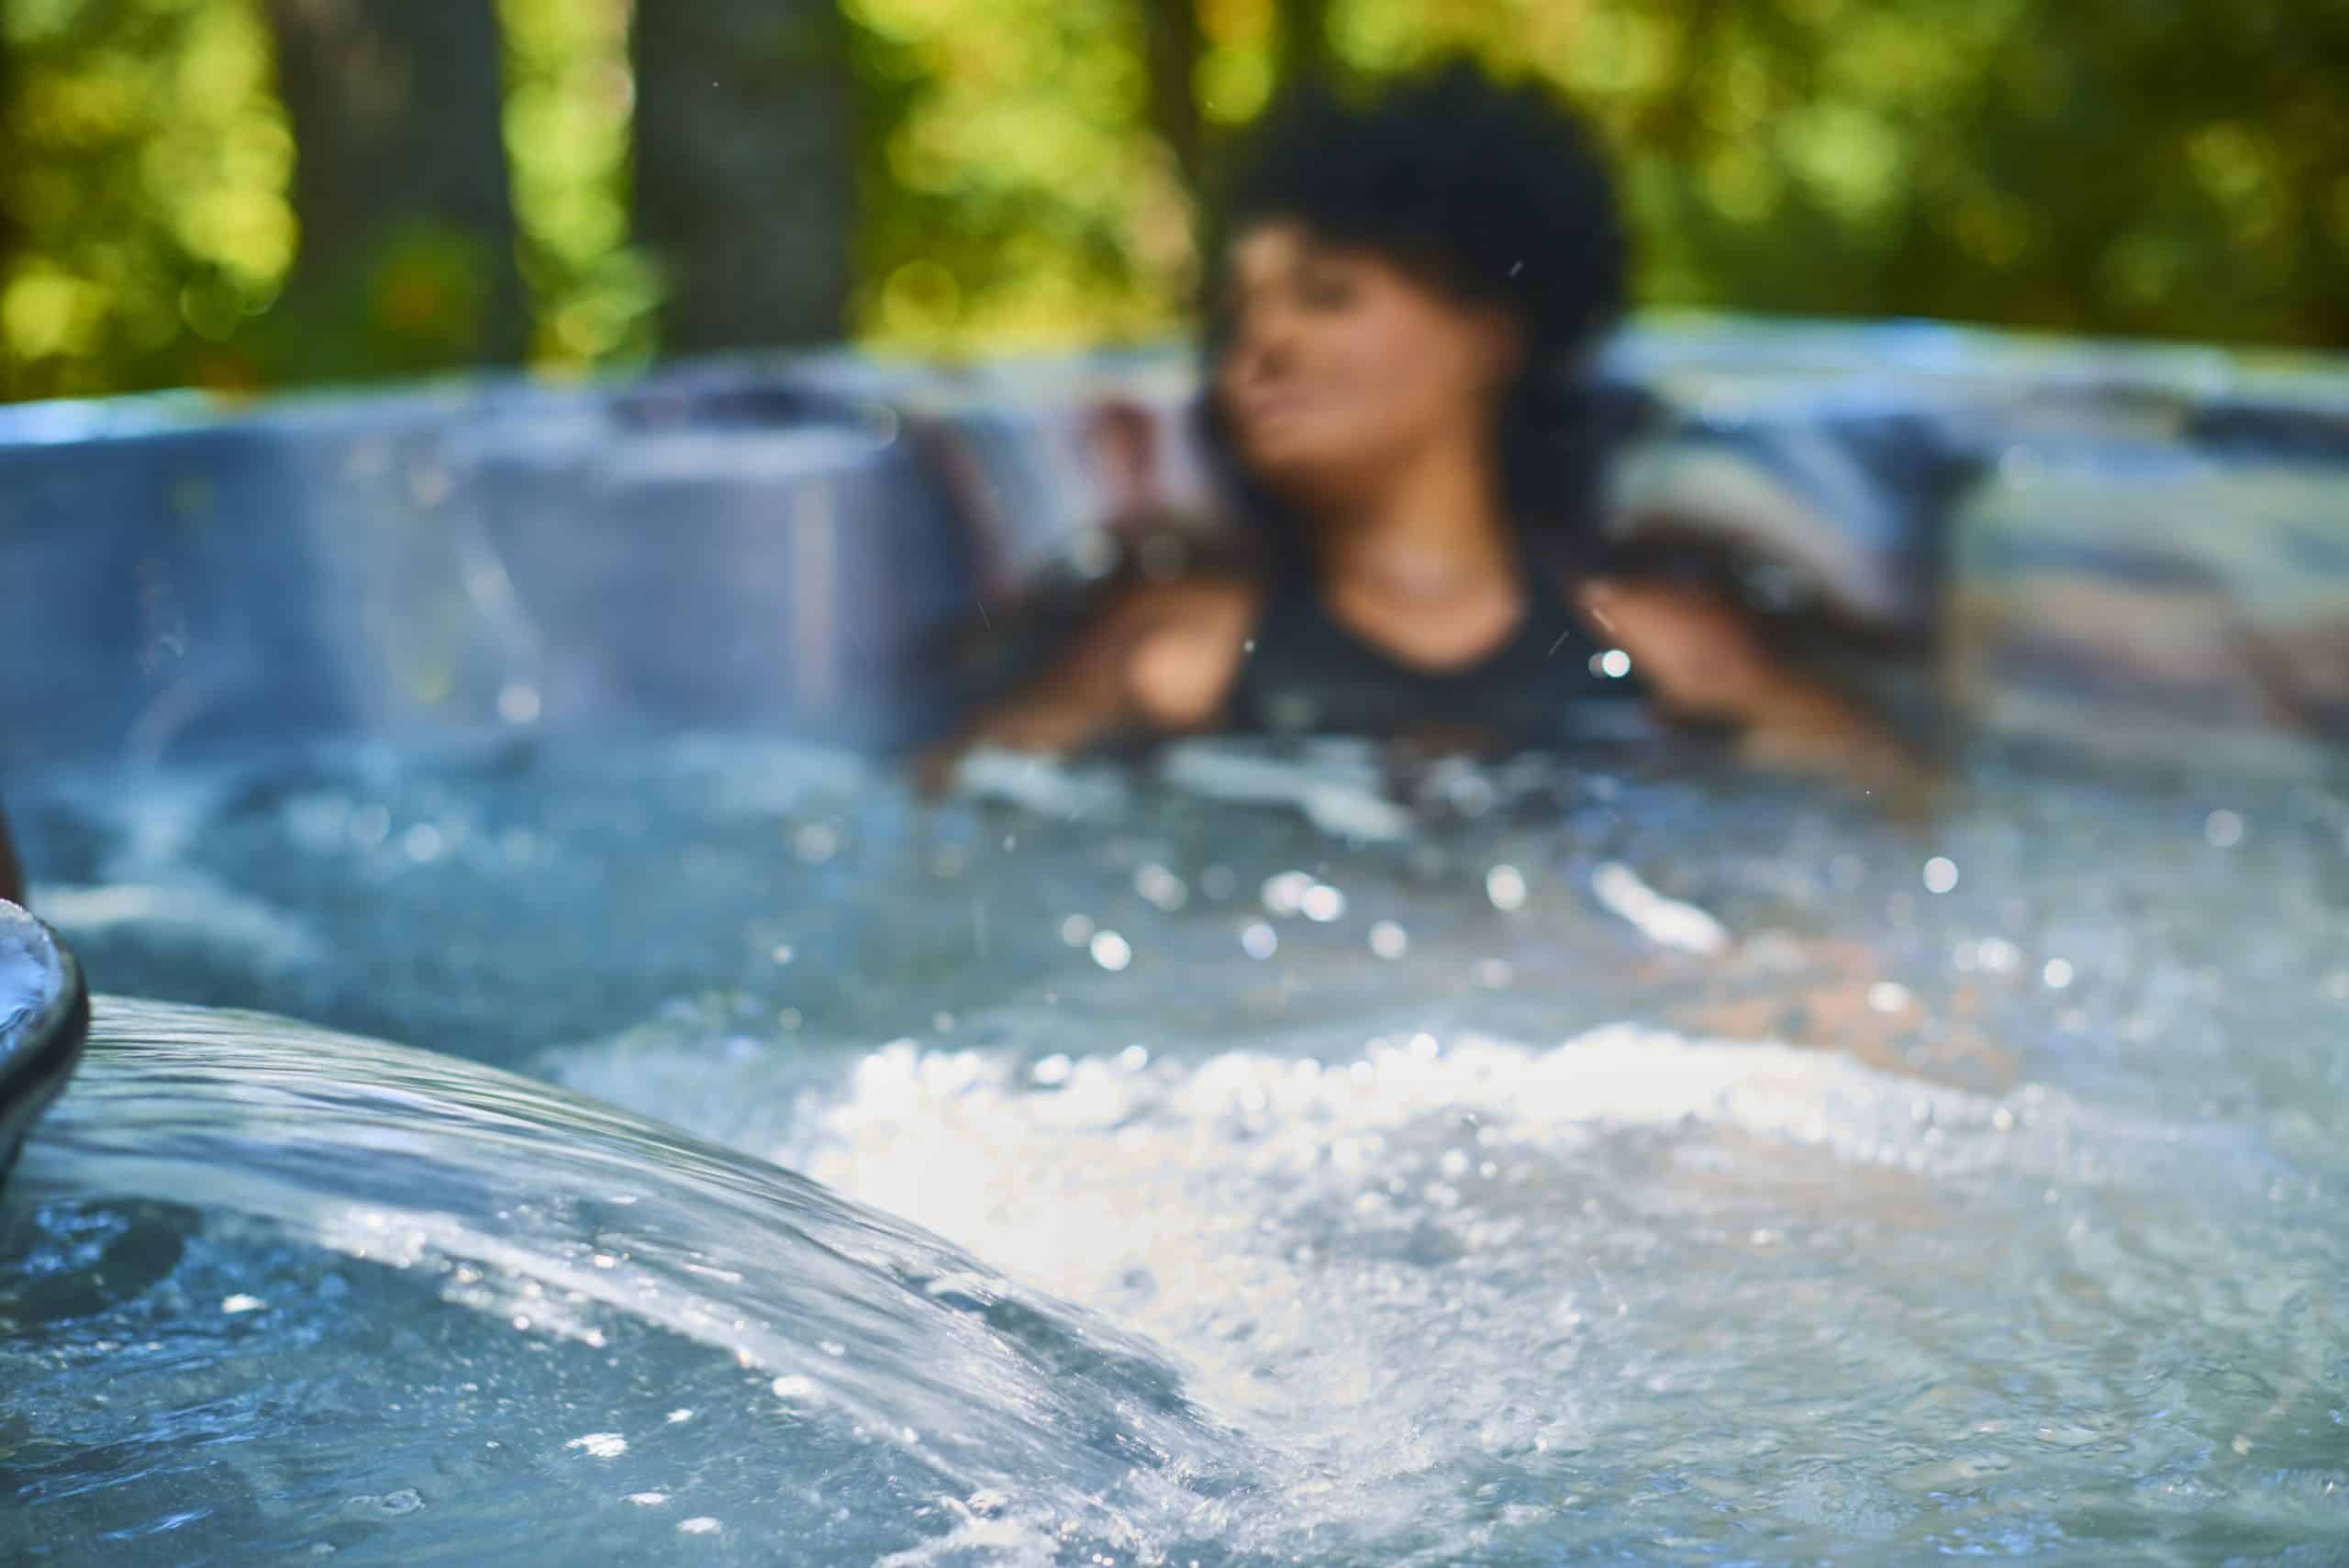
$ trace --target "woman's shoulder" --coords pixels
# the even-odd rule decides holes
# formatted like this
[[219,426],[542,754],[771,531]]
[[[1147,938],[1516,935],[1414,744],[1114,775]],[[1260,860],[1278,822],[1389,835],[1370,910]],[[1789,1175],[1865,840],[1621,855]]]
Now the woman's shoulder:
[[1127,686],[1131,701],[1153,727],[1162,730],[1189,729],[1210,724],[1225,706],[1245,656],[1247,640],[1261,613],[1264,591],[1258,583],[1239,575],[1200,575],[1169,582],[1138,584],[1110,613],[1123,624]]
[[1255,579],[1239,573],[1198,573],[1165,581],[1141,580],[1125,586],[1108,606],[1107,616],[1136,630],[1208,635],[1252,624],[1263,603],[1264,589]]

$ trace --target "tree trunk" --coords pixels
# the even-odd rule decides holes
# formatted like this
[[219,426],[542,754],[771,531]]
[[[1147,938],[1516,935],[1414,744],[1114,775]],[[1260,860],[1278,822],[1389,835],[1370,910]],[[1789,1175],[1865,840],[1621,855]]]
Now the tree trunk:
[[[294,318],[305,330],[358,334],[360,341],[340,344],[365,368],[423,369],[432,362],[517,361],[526,346],[528,328],[505,156],[500,32],[491,0],[267,0],[277,43],[279,88],[296,139],[295,203],[302,240],[288,298]],[[341,318],[354,303],[363,314],[356,323]]]
[[1203,192],[1207,175],[1204,131],[1196,83],[1203,46],[1196,0],[1140,0],[1144,63],[1147,71],[1149,114],[1152,128],[1172,155],[1186,189],[1196,196]]
[[662,349],[672,353],[838,339],[846,330],[855,217],[854,84],[844,22],[827,0],[640,0],[635,11],[633,50],[637,87],[634,196],[638,237],[664,270],[668,294],[662,315]]
[[1330,33],[1330,0],[1275,0],[1275,81],[1284,88],[1308,83],[1332,83],[1337,73],[1337,61]]

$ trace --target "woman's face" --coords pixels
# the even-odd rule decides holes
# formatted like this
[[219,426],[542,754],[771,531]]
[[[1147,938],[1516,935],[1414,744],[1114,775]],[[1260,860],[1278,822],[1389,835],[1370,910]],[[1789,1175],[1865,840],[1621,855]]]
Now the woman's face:
[[1340,498],[1375,486],[1399,464],[1446,440],[1487,446],[1498,395],[1515,364],[1518,333],[1505,314],[1458,305],[1375,252],[1325,245],[1295,221],[1271,221],[1251,228],[1236,241],[1229,258],[1225,342],[1216,367],[1216,394],[1244,464],[1258,480],[1296,502]]

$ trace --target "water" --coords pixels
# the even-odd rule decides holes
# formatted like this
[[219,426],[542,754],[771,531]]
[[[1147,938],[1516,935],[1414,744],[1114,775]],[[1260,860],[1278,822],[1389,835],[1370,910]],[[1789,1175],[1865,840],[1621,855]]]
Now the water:
[[[522,1556],[565,1530],[640,1558],[1180,1562],[1888,1561],[1946,1553],[2080,1562],[2321,1562],[2349,1551],[2349,796],[2328,784],[2091,778],[1987,763],[1922,824],[1668,751],[1620,765],[1423,771],[1397,780],[1342,747],[1304,762],[1195,749],[1161,783],[999,769],[996,799],[923,808],[871,764],[774,746],[712,740],[652,749],[317,753],[255,770],[56,780],[25,812],[51,908],[104,987],[292,1011],[499,1062],[690,1130],[700,1143],[446,1062],[201,1011],[110,1004],[86,1081],[33,1146],[0,1243],[0,1312],[28,1325],[0,1353],[0,1491],[52,1541],[215,1511],[140,1543],[153,1560],[191,1561],[202,1529],[280,1549]],[[594,1262],[617,1195],[660,1193],[655,1301]],[[326,1443],[294,1391],[331,1388],[348,1441]],[[453,1361],[494,1396],[451,1395]]]

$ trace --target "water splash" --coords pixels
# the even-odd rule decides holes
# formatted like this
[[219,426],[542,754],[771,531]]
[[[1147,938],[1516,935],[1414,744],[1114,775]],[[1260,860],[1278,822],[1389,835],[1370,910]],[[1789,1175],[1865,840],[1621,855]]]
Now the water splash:
[[[157,1443],[154,1423],[217,1421],[163,1373],[262,1397],[302,1374],[350,1379],[357,1368],[304,1350],[350,1334],[368,1311],[348,1298],[352,1267],[366,1265],[376,1319],[362,1331],[395,1345],[380,1381],[433,1408],[446,1362],[417,1358],[423,1340],[454,1340],[463,1367],[549,1367],[555,1390],[533,1400],[526,1441],[551,1469],[636,1455],[640,1436],[585,1418],[649,1361],[705,1389],[696,1451],[731,1442],[757,1451],[785,1495],[822,1493],[876,1553],[952,1531],[943,1501],[993,1496],[990,1530],[1104,1543],[1179,1537],[1237,1447],[1188,1407],[1176,1371],[1142,1341],[1018,1284],[935,1239],[768,1164],[743,1160],[583,1100],[467,1063],[250,1016],[106,999],[82,1076],[28,1150],[12,1199],[17,1264],[0,1275],[0,1315],[52,1324],[9,1345],[0,1418],[51,1425],[57,1397],[87,1412],[88,1385],[58,1386],[51,1367],[98,1322],[139,1317],[136,1298],[98,1303],[40,1289],[43,1248],[62,1258],[76,1229],[162,1229],[139,1245],[210,1258],[196,1268],[219,1340],[120,1376],[121,1417],[91,1423],[19,1493],[44,1538],[82,1538],[95,1518],[117,1522],[154,1492],[153,1470],[193,1467],[188,1435]],[[306,1424],[247,1411],[219,1440],[256,1444],[238,1463],[301,1463]],[[416,1482],[446,1513],[498,1528],[497,1507],[479,1490],[460,1497]],[[411,1432],[408,1473],[430,1473],[451,1443]],[[294,1545],[320,1520],[295,1510],[258,1544]],[[869,1507],[833,1483],[834,1472],[886,1490],[893,1502]],[[769,1551],[796,1511],[768,1504],[763,1528]],[[558,1535],[561,1487],[529,1506]],[[107,1453],[128,1443],[150,1462],[110,1469]],[[632,1469],[598,1505],[646,1490]],[[400,1429],[379,1407],[350,1418]],[[734,1497],[736,1531],[760,1520]],[[231,1321],[259,1325],[260,1341],[239,1340]],[[176,1261],[150,1283],[186,1282]],[[0,1487],[22,1462],[0,1452]]]

